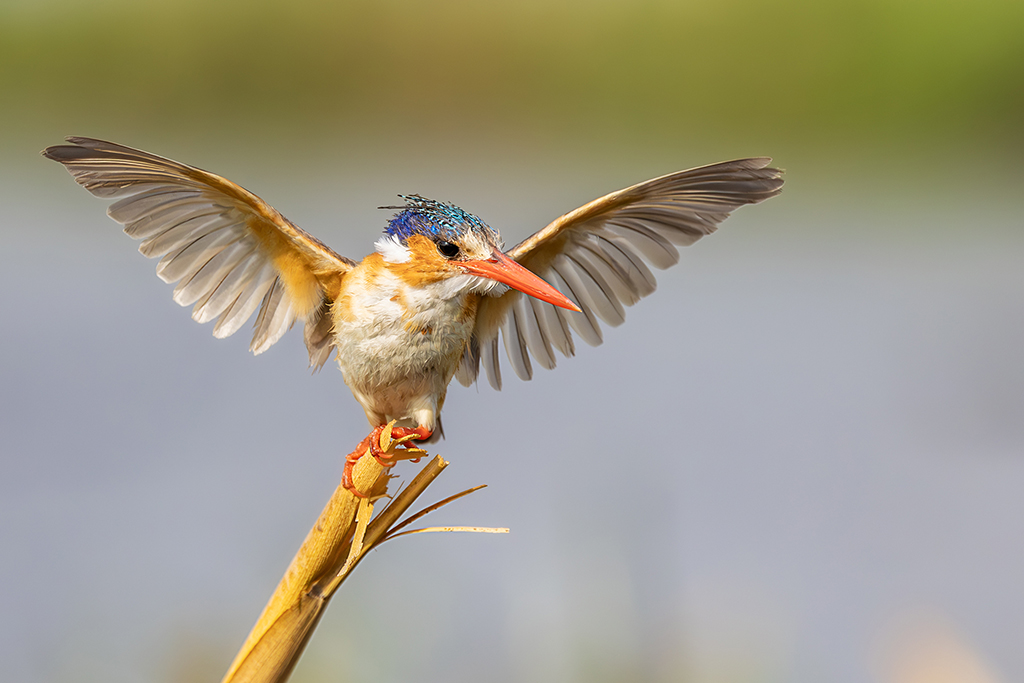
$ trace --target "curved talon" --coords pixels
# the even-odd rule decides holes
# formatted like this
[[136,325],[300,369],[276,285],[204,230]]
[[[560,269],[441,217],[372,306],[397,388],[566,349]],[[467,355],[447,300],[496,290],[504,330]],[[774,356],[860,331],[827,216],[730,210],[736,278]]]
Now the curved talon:
[[[346,460],[342,476],[342,486],[359,498],[367,498],[355,486],[353,478],[354,466],[363,455],[369,450],[370,455],[375,458],[383,468],[392,468],[396,463],[393,450],[394,446],[402,446],[406,450],[414,450],[415,446],[411,442],[430,438],[433,432],[423,425],[415,428],[397,427],[392,427],[389,441],[391,446],[387,451],[381,447],[381,435],[389,425],[381,425],[374,428],[368,436],[363,439],[355,450],[346,456]],[[419,462],[421,458],[414,458],[411,462]]]

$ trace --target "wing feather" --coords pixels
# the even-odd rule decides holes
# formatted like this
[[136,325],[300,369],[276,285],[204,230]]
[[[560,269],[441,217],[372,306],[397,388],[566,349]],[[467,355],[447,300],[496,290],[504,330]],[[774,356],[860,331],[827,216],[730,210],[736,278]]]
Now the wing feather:
[[595,312],[599,318],[607,324],[614,327],[620,325],[624,322],[624,309],[617,296],[598,266],[586,258],[586,251],[581,249],[565,255],[566,260],[571,264],[589,297]]
[[513,314],[520,338],[522,350],[529,352],[541,367],[549,369],[554,361],[551,348],[544,337],[536,316],[528,297],[515,301]]
[[582,312],[578,314],[572,314],[564,308],[559,313],[581,337],[588,345],[597,346],[601,344],[603,340],[601,329],[595,315],[593,302],[576,272],[563,254],[553,265],[549,276],[556,282],[560,281],[561,285],[556,287],[582,308]]
[[202,324],[209,322],[218,317],[240,296],[249,282],[261,267],[261,260],[258,254],[253,250],[244,255],[209,291],[205,297],[196,304],[192,315],[193,319]]
[[285,294],[285,287],[280,277],[273,279],[272,285],[265,296],[255,323],[255,330],[251,348],[255,355],[261,353],[275,343],[294,323],[295,315]]
[[637,300],[652,293],[656,288],[656,279],[651,271],[640,257],[627,243],[620,239],[605,239],[599,236],[594,241],[601,246],[604,253],[621,268],[628,281]]
[[276,272],[271,263],[262,263],[258,272],[245,284],[236,298],[222,314],[213,330],[213,335],[217,338],[223,338],[233,335],[243,325],[260,306],[267,292],[276,280]]
[[138,251],[148,258],[159,256],[178,249],[205,235],[218,230],[229,229],[233,226],[234,222],[230,216],[223,216],[213,212],[189,216],[171,224],[168,228],[161,231],[155,231],[141,242]]
[[175,218],[185,218],[195,212],[195,205],[200,196],[199,191],[169,191],[164,188],[148,190],[119,201],[109,207],[106,213],[114,220],[125,225],[125,232],[134,238],[139,239],[148,237],[163,230]]
[[500,390],[502,384],[502,380],[499,361],[498,342],[497,335],[493,335],[489,340],[482,348],[484,370],[490,385]]
[[502,335],[507,355],[514,371],[521,379],[528,380],[532,378],[532,367],[529,355],[521,329],[521,322],[514,308],[504,321],[502,328]]
[[666,269],[678,263],[679,257],[678,251],[668,239],[664,236],[665,230],[660,233],[650,228],[640,220],[626,217],[619,217],[614,221],[610,222],[605,229],[611,234],[622,238],[646,260],[659,269]]
[[215,256],[229,246],[239,241],[243,237],[233,231],[220,230],[197,238],[178,251],[169,259],[163,259],[158,265],[157,275],[167,283],[179,282],[174,292],[174,300],[181,305],[188,305],[195,301],[180,297],[180,292],[185,289],[193,277]]
[[[561,337],[563,331],[557,317],[554,318],[554,327],[546,318],[547,307],[541,306],[543,302],[533,297],[523,297],[522,301],[527,302],[532,312],[532,324],[539,334],[535,343],[539,346],[535,354],[542,367],[546,370],[554,369],[556,360],[553,348],[565,348],[565,342]],[[553,336],[556,341],[551,341]]]
[[318,321],[315,325],[307,324],[304,330],[304,339],[310,354],[310,367],[320,368],[327,361],[333,349],[333,322],[331,317],[328,313],[326,302],[317,317]]
[[173,297],[176,303],[183,305],[189,305],[198,302],[193,318],[229,273],[230,273],[255,251],[255,247],[243,241],[237,241],[221,250],[201,267],[187,282],[183,279],[176,288]]
[[639,299],[630,282],[628,273],[623,270],[618,263],[611,258],[595,240],[581,244],[581,248],[575,255],[576,260],[583,261],[586,269],[600,275],[604,283],[612,291],[606,295],[618,304],[621,315],[625,315],[622,306],[630,306]]
[[332,351],[328,305],[339,292],[342,278],[354,265],[290,222],[262,199],[220,176],[130,147],[91,138],[68,137],[69,144],[50,147],[42,155],[64,164],[76,181],[98,197],[117,199],[107,210],[111,218],[124,225],[126,234],[142,241],[139,250],[148,258],[160,257],[156,274],[168,283],[178,282],[172,297],[181,305],[195,304],[192,317],[199,322],[218,320],[213,335],[221,337],[231,336],[259,308],[250,349],[258,354],[270,347],[300,318],[307,324],[306,338],[312,367],[320,368]]
[[717,229],[718,224],[739,206],[761,202],[780,193],[783,183],[780,170],[768,166],[770,158],[760,157],[718,163],[666,175],[606,195],[562,216],[509,251],[509,256],[556,287],[579,305],[583,312],[575,313],[529,297],[511,288],[500,296],[481,300],[473,337],[466,350],[457,376],[466,385],[475,380],[482,362],[491,386],[501,389],[497,341],[500,332],[511,365],[518,376],[528,380],[532,374],[530,353],[543,368],[555,367],[554,348],[567,357],[575,353],[570,329],[590,345],[599,345],[603,339],[599,320],[613,327],[624,322],[626,308],[653,292],[657,284],[649,265],[663,270],[679,262],[678,247],[688,246]]

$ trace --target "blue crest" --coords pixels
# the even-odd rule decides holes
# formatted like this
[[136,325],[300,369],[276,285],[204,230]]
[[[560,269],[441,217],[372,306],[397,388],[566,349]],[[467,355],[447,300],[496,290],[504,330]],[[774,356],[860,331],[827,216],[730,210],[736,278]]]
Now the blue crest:
[[492,242],[498,242],[498,234],[478,217],[463,210],[453,204],[438,201],[414,195],[397,195],[408,202],[402,206],[378,207],[386,209],[401,209],[390,220],[384,234],[398,238],[404,245],[412,234],[420,234],[434,240],[456,241],[463,234],[468,231],[480,232]]

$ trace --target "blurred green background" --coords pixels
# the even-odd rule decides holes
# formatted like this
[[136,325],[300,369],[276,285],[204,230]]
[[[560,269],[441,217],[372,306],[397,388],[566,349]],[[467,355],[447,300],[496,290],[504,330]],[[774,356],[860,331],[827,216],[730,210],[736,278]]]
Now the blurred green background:
[[0,13],[0,81],[5,101],[1,117],[8,132],[67,126],[120,137],[222,138],[239,143],[255,134],[274,149],[327,147],[368,138],[415,149],[426,139],[466,146],[466,140],[549,149],[603,146],[612,154],[639,147],[676,151],[711,146],[721,155],[761,152],[876,157],[888,149],[938,158],[953,155],[1013,157],[1024,142],[1024,5],[1008,0],[945,2],[867,0],[827,2],[729,0],[725,2],[336,2],[143,2],[5,1]]
[[[107,138],[212,170],[246,186],[344,255],[365,255],[400,191],[454,201],[493,224],[511,245],[554,217],[609,191],[670,171],[738,156],[771,155],[788,173],[783,195],[731,217],[721,232],[693,247],[603,345],[525,383],[450,392],[446,409],[446,494],[484,481],[492,485],[435,522],[511,526],[509,537],[409,540],[369,557],[329,612],[293,680],[588,681],[995,683],[1024,678],[1024,497],[1024,164],[1024,2],[966,1],[419,2],[0,0],[0,316],[0,548],[0,679],[27,683],[218,680],[296,547],[340,476],[341,457],[367,427],[334,369],[308,378],[298,333],[257,359],[247,356],[245,334],[216,342],[180,308],[95,200],[37,152],[71,134]],[[652,433],[669,436],[649,450],[651,480],[623,483],[620,473]]]

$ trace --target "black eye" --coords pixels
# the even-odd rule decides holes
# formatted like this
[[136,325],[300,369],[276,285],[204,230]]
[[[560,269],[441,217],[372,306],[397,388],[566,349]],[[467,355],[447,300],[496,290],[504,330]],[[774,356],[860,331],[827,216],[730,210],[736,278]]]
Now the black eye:
[[456,245],[450,242],[444,241],[437,242],[437,249],[441,255],[449,259],[457,257],[460,252],[460,248]]

